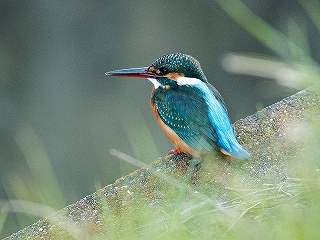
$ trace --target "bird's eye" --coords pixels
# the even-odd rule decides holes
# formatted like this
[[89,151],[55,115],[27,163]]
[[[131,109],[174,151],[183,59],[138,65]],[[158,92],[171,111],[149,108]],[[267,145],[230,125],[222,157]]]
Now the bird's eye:
[[169,70],[165,67],[161,67],[160,70],[163,75],[164,75],[168,74]]
[[168,74],[169,70],[165,67],[162,67],[156,70],[156,74],[160,75],[164,75]]

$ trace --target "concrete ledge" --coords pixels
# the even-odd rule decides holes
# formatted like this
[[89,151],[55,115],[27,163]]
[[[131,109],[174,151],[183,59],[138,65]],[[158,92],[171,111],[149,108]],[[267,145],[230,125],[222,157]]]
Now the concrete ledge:
[[[179,209],[179,219],[187,223],[193,215],[203,207],[208,205],[214,210],[220,212],[220,217],[232,206],[237,206],[233,213],[239,213],[239,216],[248,209],[247,205],[241,210],[239,203],[243,202],[241,191],[248,191],[258,189],[268,189],[268,194],[273,194],[273,189],[267,186],[277,186],[274,190],[277,195],[276,201],[270,200],[271,205],[275,204],[282,199],[290,197],[292,186],[297,187],[291,167],[306,149],[302,136],[309,121],[318,116],[320,105],[320,98],[318,94],[309,90],[304,90],[239,121],[234,124],[239,141],[251,154],[251,159],[240,161],[221,155],[210,155],[200,164],[193,166],[187,156],[169,156],[157,160],[151,164],[117,180],[114,184],[109,185],[91,195],[85,197],[74,204],[70,205],[48,217],[6,238],[7,239],[91,239],[128,237],[122,228],[132,228],[133,239],[138,236],[136,232],[145,230],[144,225],[155,220],[151,217],[156,214],[155,218],[159,219],[159,227],[153,230],[161,233],[169,205],[174,209]],[[255,207],[256,203],[252,202],[250,206]],[[279,188],[280,184],[283,190],[283,195]],[[255,198],[264,197],[256,194]],[[153,233],[148,233],[150,238]],[[201,230],[201,226],[196,229]],[[299,161],[301,165],[305,164]]]

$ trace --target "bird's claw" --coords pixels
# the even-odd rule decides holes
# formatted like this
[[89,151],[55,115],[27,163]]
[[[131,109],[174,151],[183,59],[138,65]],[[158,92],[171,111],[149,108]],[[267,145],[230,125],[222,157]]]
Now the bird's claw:
[[177,149],[172,149],[174,150],[170,150],[167,154],[167,156],[174,155],[181,155],[185,154],[185,153]]

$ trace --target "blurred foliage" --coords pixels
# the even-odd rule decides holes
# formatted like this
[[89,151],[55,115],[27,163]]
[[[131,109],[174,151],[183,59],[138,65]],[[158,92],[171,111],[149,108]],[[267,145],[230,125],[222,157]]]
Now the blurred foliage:
[[[96,190],[96,186],[104,186],[135,168],[122,164],[108,152],[115,147],[147,163],[164,154],[172,147],[153,119],[148,103],[152,85],[142,80],[111,80],[104,77],[104,71],[121,68],[146,66],[165,53],[182,52],[192,55],[199,60],[210,82],[215,85],[224,97],[232,121],[255,112],[256,106],[263,107],[297,91],[287,87],[280,87],[274,79],[264,76],[256,77],[233,75],[224,71],[221,66],[221,60],[228,52],[254,52],[279,57],[279,61],[292,64],[295,71],[306,73],[306,79],[313,83],[318,77],[318,70],[315,61],[319,61],[319,3],[314,0],[286,1],[248,1],[243,3],[239,1],[166,1],[162,2],[140,1],[55,1],[39,0],[25,1],[1,1],[0,62],[0,154],[1,180],[0,199],[18,199],[35,202],[59,209]],[[5,203],[1,203],[0,228],[0,237],[4,237],[34,222],[38,218],[23,214],[7,213]],[[286,224],[291,219],[281,222],[279,224]],[[281,209],[284,213],[290,210]]]

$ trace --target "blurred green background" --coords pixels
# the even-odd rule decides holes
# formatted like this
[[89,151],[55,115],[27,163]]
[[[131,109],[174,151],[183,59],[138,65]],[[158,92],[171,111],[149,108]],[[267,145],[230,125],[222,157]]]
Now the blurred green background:
[[[220,92],[225,100],[232,122],[251,114],[258,110],[294,93],[291,89],[279,86],[274,80],[231,74],[223,69],[221,62],[225,54],[232,52],[251,52],[279,57],[249,34],[223,11],[215,1],[110,1],[32,0],[0,1],[0,166],[1,172],[0,199],[19,199],[43,204],[58,209],[76,201],[135,169],[110,154],[109,149],[116,149],[147,163],[165,155],[172,147],[153,118],[149,105],[149,101],[152,84],[144,79],[126,79],[106,77],[103,72],[115,69],[147,66],[162,55],[175,52],[187,53],[199,60],[208,79]],[[311,56],[319,62],[319,34],[298,1],[257,1],[245,0],[245,4],[264,20],[286,35],[290,24],[294,23],[307,34]],[[4,237],[34,222],[39,218],[23,214],[6,213],[0,214],[0,237]]]

